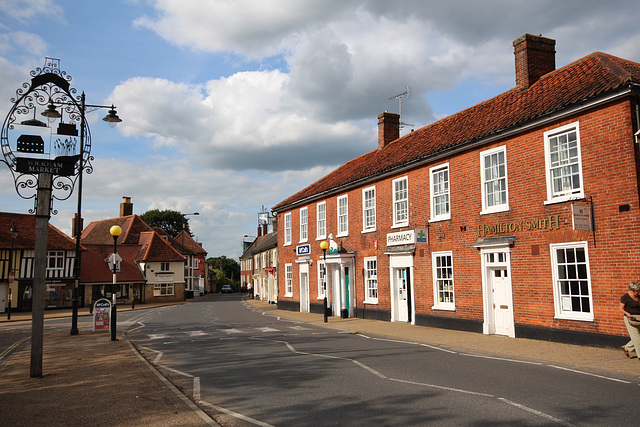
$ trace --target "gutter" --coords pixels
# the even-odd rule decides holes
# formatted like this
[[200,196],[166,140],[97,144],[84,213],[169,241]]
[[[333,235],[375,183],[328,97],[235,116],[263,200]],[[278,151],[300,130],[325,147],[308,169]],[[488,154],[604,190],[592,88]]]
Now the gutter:
[[[512,125],[511,127],[496,131],[492,134],[475,140],[464,141],[452,147],[433,153],[371,176],[342,185],[304,198],[290,204],[281,206],[278,210],[271,209],[274,213],[290,210],[300,206],[357,188],[372,182],[422,166],[456,154],[470,150],[489,143],[519,134],[549,122],[559,120],[572,115],[627,96],[640,86],[634,83],[629,83],[628,85],[599,95],[591,99],[587,98],[574,104],[570,107],[544,114],[528,121]],[[638,103],[636,103],[636,118],[640,127],[640,118],[638,108]]]

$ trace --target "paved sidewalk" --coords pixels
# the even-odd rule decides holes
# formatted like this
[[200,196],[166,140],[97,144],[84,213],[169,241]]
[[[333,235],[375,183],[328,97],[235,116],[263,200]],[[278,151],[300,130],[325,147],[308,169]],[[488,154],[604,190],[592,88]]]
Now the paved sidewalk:
[[[68,317],[70,322],[64,327],[46,327],[43,351],[43,377],[30,379],[30,339],[24,340],[10,354],[0,353],[0,425],[11,426],[86,426],[90,425],[115,426],[214,426],[218,425],[179,392],[140,357],[120,330],[117,341],[111,341],[109,332],[94,333],[81,329],[79,335],[70,336],[71,310],[45,311],[45,319]],[[10,323],[6,319],[6,312],[0,322],[0,340],[10,336],[12,327],[30,323],[31,313],[12,313]],[[79,324],[91,322],[87,309],[80,309]],[[141,305],[136,311],[157,306]],[[131,309],[119,306],[119,312]]]
[[[93,333],[83,330],[76,336],[69,336],[70,318],[68,324],[44,336],[43,378],[29,378],[30,360],[29,340],[25,340],[10,353],[0,353],[0,425],[21,426],[43,425],[52,426],[80,426],[93,425],[116,426],[201,426],[218,425],[182,395],[142,359],[120,332],[117,341],[112,342],[108,333]],[[620,349],[587,347],[458,331],[363,319],[342,319],[330,316],[326,325],[322,315],[279,310],[263,301],[249,300],[249,304],[274,316],[362,334],[383,336],[392,339],[422,343],[474,355],[507,358],[549,364],[567,369],[576,369],[594,374],[626,379],[632,381],[640,381],[640,363],[637,358],[627,359]],[[0,320],[0,340],[10,336],[13,327],[30,321],[30,313],[12,313],[12,321],[7,323],[5,314]],[[45,312],[46,319],[71,316],[70,310]],[[79,311],[81,323],[88,321],[88,308]],[[158,306],[142,305],[135,311]],[[130,310],[130,307],[119,306],[119,312]]]

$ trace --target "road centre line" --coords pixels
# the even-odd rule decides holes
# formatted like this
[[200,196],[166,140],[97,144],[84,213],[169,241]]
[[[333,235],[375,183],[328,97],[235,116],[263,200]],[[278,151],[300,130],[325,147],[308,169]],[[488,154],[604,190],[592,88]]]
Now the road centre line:
[[572,424],[563,420],[556,418],[552,416],[533,409],[528,407],[509,400],[504,398],[499,398],[497,399],[515,407],[534,414],[543,418],[545,418],[556,423],[570,427],[574,427],[574,424]]
[[[304,352],[295,349],[293,345],[286,341],[280,340],[276,340],[260,337],[251,337],[251,339],[281,343],[285,345],[292,353],[317,357],[347,361],[351,362],[382,379],[395,382],[418,386],[438,389],[453,392],[485,397],[498,400],[530,413],[566,426],[574,426],[569,423],[523,405],[513,402],[503,398],[499,398],[491,394],[443,386],[432,384],[394,378],[388,377],[376,370],[356,360],[344,357],[338,356],[319,354]],[[377,339],[379,340],[418,345],[418,343],[399,341],[395,340]],[[519,361],[508,359],[503,360],[520,362]],[[462,353],[461,355],[475,356]],[[447,352],[454,353],[454,352],[446,350]]]

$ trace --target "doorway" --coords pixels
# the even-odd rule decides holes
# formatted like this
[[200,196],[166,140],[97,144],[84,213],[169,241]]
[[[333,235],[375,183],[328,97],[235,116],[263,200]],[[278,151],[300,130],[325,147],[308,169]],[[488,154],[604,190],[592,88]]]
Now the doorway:
[[510,263],[510,251],[507,246],[506,248],[495,248],[481,251],[483,270],[484,304],[485,310],[485,319],[483,327],[484,334],[494,334],[515,337],[515,333],[512,285]]
[[413,286],[413,254],[404,253],[400,255],[395,254],[390,256],[391,308],[391,320],[395,322],[409,322],[415,325],[415,320],[413,314],[415,311],[415,306]]
[[299,276],[300,282],[300,312],[308,313],[310,310],[309,284],[308,276],[309,272],[308,264],[304,263],[300,265],[300,271]]

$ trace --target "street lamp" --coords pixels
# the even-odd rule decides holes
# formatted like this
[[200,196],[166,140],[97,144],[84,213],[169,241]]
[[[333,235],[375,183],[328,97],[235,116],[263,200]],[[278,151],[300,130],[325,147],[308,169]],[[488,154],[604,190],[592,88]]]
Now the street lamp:
[[[78,320],[78,292],[81,268],[81,253],[80,246],[82,230],[82,218],[81,214],[82,206],[82,190],[84,163],[83,154],[84,154],[86,134],[85,132],[86,123],[86,112],[88,107],[94,110],[102,108],[110,108],[108,115],[103,118],[103,121],[107,122],[112,128],[122,121],[117,115],[114,106],[87,105],[85,102],[85,93],[83,92],[81,96],[80,117],[80,158],[78,170],[78,196],[76,217],[74,221],[74,227],[76,243],[76,259],[74,271],[75,280],[72,301],[72,323],[70,335],[78,335],[79,331],[77,326]],[[42,113],[50,122],[52,117],[61,117],[51,101],[47,109]],[[92,169],[88,171],[91,173]]]
[[[34,208],[29,211],[35,214],[35,241],[33,255],[33,283],[31,338],[31,355],[30,378],[42,377],[45,296],[47,263],[47,246],[49,218],[59,212],[53,207],[54,200],[64,201],[71,197],[77,182],[79,188],[78,201],[80,205],[83,170],[92,173],[91,138],[85,115],[89,108],[110,108],[105,106],[85,104],[85,95],[76,95],[77,90],[71,86],[72,77],[60,68],[60,59],[46,57],[44,66],[32,70],[30,81],[22,84],[11,99],[13,104],[4,121],[0,135],[0,163],[6,164],[12,174],[16,191],[21,198],[34,200]],[[69,123],[61,121],[56,130],[35,118],[38,110],[52,124],[65,113]],[[109,124],[120,122],[112,105],[106,120]],[[76,290],[78,285],[80,251],[78,242],[76,253],[78,260],[75,264],[76,274]],[[77,122],[81,123],[80,136],[76,126]],[[21,120],[26,115],[30,120]],[[75,235],[79,242],[81,236]]]
[[329,246],[328,241],[321,241],[320,246],[323,252],[323,259],[324,263],[323,265],[324,273],[323,278],[324,282],[323,286],[324,290],[324,311],[323,309],[324,315],[324,323],[327,323],[327,273],[326,256],[326,252]]
[[12,286],[14,281],[15,275],[13,267],[13,255],[14,241],[18,236],[18,231],[16,227],[15,222],[13,222],[12,227],[10,231],[11,237],[11,243],[9,257],[9,275],[8,279],[9,283],[9,300],[7,312],[7,320],[10,320],[11,316],[12,292]]
[[117,306],[116,285],[117,281],[116,277],[117,267],[117,240],[119,235],[121,235],[122,231],[121,227],[117,225],[113,225],[109,231],[114,241],[114,249],[112,261],[113,276],[112,285],[112,298],[113,302],[111,318],[111,341],[115,341],[116,337],[117,321],[116,322],[117,314]]

